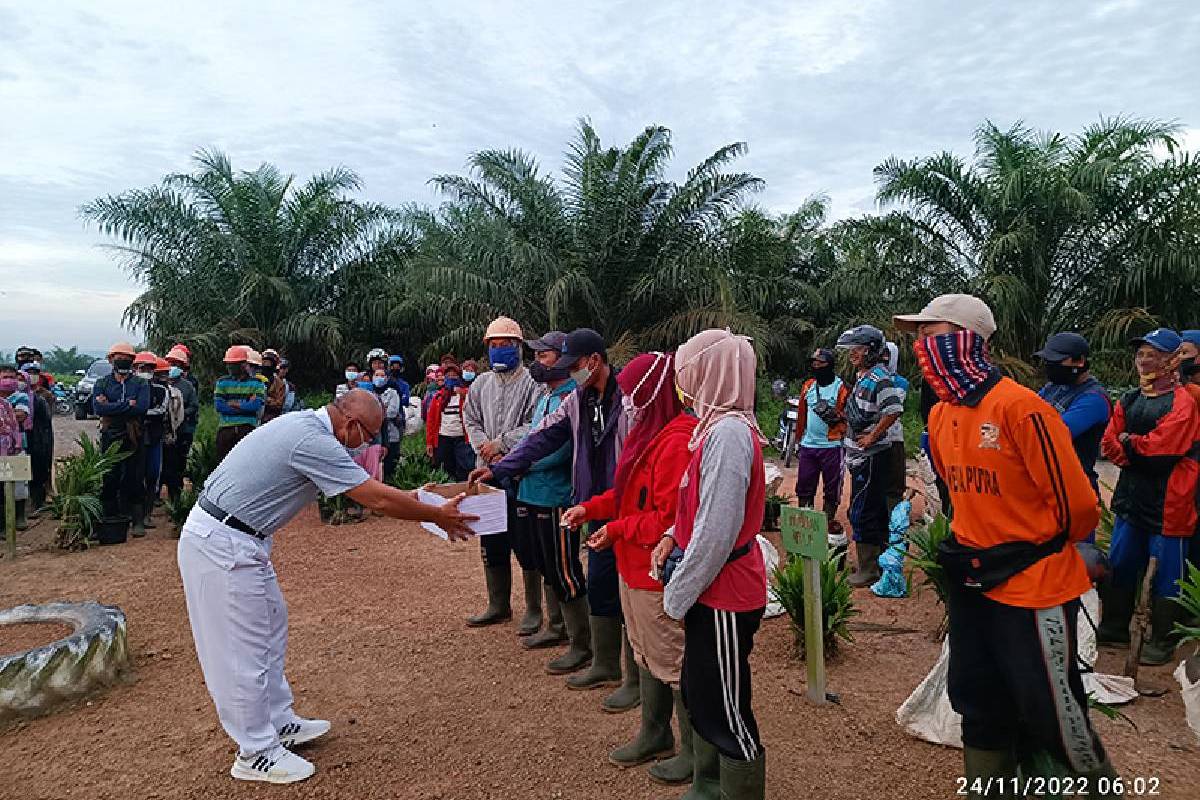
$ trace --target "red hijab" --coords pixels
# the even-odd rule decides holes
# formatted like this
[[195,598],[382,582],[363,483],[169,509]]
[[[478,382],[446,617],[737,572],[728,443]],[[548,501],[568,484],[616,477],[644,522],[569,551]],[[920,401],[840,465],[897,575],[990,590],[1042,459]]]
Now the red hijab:
[[617,383],[621,390],[624,413],[634,413],[631,427],[624,442],[614,477],[614,499],[616,507],[620,507],[621,496],[632,469],[655,436],[683,410],[675,390],[673,354],[651,352],[638,355],[617,374]]

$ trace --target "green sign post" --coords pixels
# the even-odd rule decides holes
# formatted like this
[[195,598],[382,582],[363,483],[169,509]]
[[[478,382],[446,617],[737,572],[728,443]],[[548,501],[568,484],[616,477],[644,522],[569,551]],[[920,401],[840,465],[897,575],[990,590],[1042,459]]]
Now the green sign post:
[[14,561],[16,554],[16,529],[15,486],[16,482],[28,481],[32,478],[30,456],[26,455],[0,457],[0,483],[4,484],[5,507],[4,514],[7,548],[9,559]]
[[823,621],[820,565],[828,557],[827,521],[824,514],[815,510],[784,506],[781,510],[781,523],[782,541],[787,552],[802,559],[804,580],[805,628],[805,639],[807,674],[807,697],[813,704],[822,705],[827,704],[826,679],[823,644]]

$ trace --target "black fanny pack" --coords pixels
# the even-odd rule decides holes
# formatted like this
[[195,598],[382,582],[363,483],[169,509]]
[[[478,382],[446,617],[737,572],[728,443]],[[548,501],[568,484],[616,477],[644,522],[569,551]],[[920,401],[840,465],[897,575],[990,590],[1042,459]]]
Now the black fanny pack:
[[945,571],[952,584],[961,588],[985,592],[995,588],[1009,579],[1046,557],[1062,551],[1067,542],[1067,535],[1064,531],[1041,545],[1027,542],[1010,542],[986,548],[973,548],[960,544],[951,536],[938,545],[937,562]]
[[[662,582],[665,587],[684,556],[684,550],[676,545],[663,563],[662,568]],[[756,540],[752,539],[745,544],[732,550],[725,563],[730,564],[751,552],[751,548],[756,544]]]

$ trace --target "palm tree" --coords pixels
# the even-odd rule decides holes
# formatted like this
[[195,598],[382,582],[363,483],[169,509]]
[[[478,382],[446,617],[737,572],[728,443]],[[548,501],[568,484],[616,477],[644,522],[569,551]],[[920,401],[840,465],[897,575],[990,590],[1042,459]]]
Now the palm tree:
[[924,278],[896,261],[882,264],[884,281],[894,286],[915,281],[926,298],[943,291],[966,290],[989,300],[998,317],[997,350],[1016,358],[1028,358],[1049,332],[1080,329],[1110,340],[1149,318],[1172,324],[1192,318],[1200,275],[1200,161],[1176,150],[1176,124],[1119,119],[1102,120],[1075,136],[1035,132],[1020,123],[1004,131],[989,122],[977,131],[975,161],[969,164],[950,152],[912,161],[890,158],[875,169],[879,202],[901,206],[890,214],[858,222],[868,236],[890,242],[895,250],[919,255],[926,265]]
[[159,349],[179,340],[192,346],[201,362],[215,367],[224,348],[233,342],[281,348],[305,356],[295,364],[301,376],[330,367],[347,349],[367,338],[398,337],[390,319],[401,289],[401,267],[415,245],[414,235],[397,212],[384,206],[351,199],[348,195],[361,187],[357,175],[341,167],[313,176],[303,186],[268,163],[252,171],[235,172],[228,158],[216,150],[201,150],[194,156],[195,172],[167,176],[160,185],[95,200],[80,209],[84,218],[121,242],[110,246],[124,261],[126,268],[147,287],[125,312],[126,323],[144,329],[149,344]]

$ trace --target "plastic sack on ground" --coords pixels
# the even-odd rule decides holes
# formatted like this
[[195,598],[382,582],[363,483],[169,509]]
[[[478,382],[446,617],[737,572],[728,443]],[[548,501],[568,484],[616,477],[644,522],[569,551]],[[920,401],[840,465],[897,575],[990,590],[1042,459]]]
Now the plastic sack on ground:
[[410,435],[422,432],[425,427],[424,423],[420,415],[420,405],[421,401],[419,397],[412,397],[408,406],[404,407],[403,411],[405,415],[405,435]]
[[[1133,701],[1138,695],[1133,679],[1123,676],[1104,674],[1093,672],[1086,672],[1081,676],[1085,691],[1099,701],[1109,705],[1120,705]],[[1082,609],[1078,617],[1077,626],[1077,650],[1080,661],[1089,667],[1094,667],[1098,657],[1095,628],[1091,622],[1100,620],[1100,602],[1098,592],[1093,588],[1080,597]]]
[[952,707],[948,696],[947,685],[949,658],[949,636],[943,642],[940,656],[931,671],[896,711],[896,720],[909,734],[930,742],[958,748],[962,748],[961,729],[961,717]]
[[878,560],[882,573],[881,577],[871,588],[872,593],[879,597],[899,598],[906,597],[908,593],[908,586],[903,570],[907,544],[906,534],[909,527],[912,505],[910,500],[905,499],[896,505],[891,514],[889,530],[889,545]]
[[783,472],[774,463],[766,463],[764,466],[764,479],[766,486],[766,492],[767,496],[778,495],[783,482],[784,476]]
[[771,578],[780,561],[778,552],[771,542],[760,533],[756,539],[762,552],[767,580],[768,602],[763,618],[771,618],[784,614],[786,609],[774,598],[774,594],[771,590]]
[[[1181,687],[1181,692],[1185,710],[1185,715],[1188,726],[1200,740],[1200,674],[1195,681],[1188,678],[1188,659],[1184,659],[1177,667],[1173,674]],[[1200,655],[1192,655],[1191,660],[1200,660]],[[1200,671],[1200,666],[1193,669],[1193,675]]]

